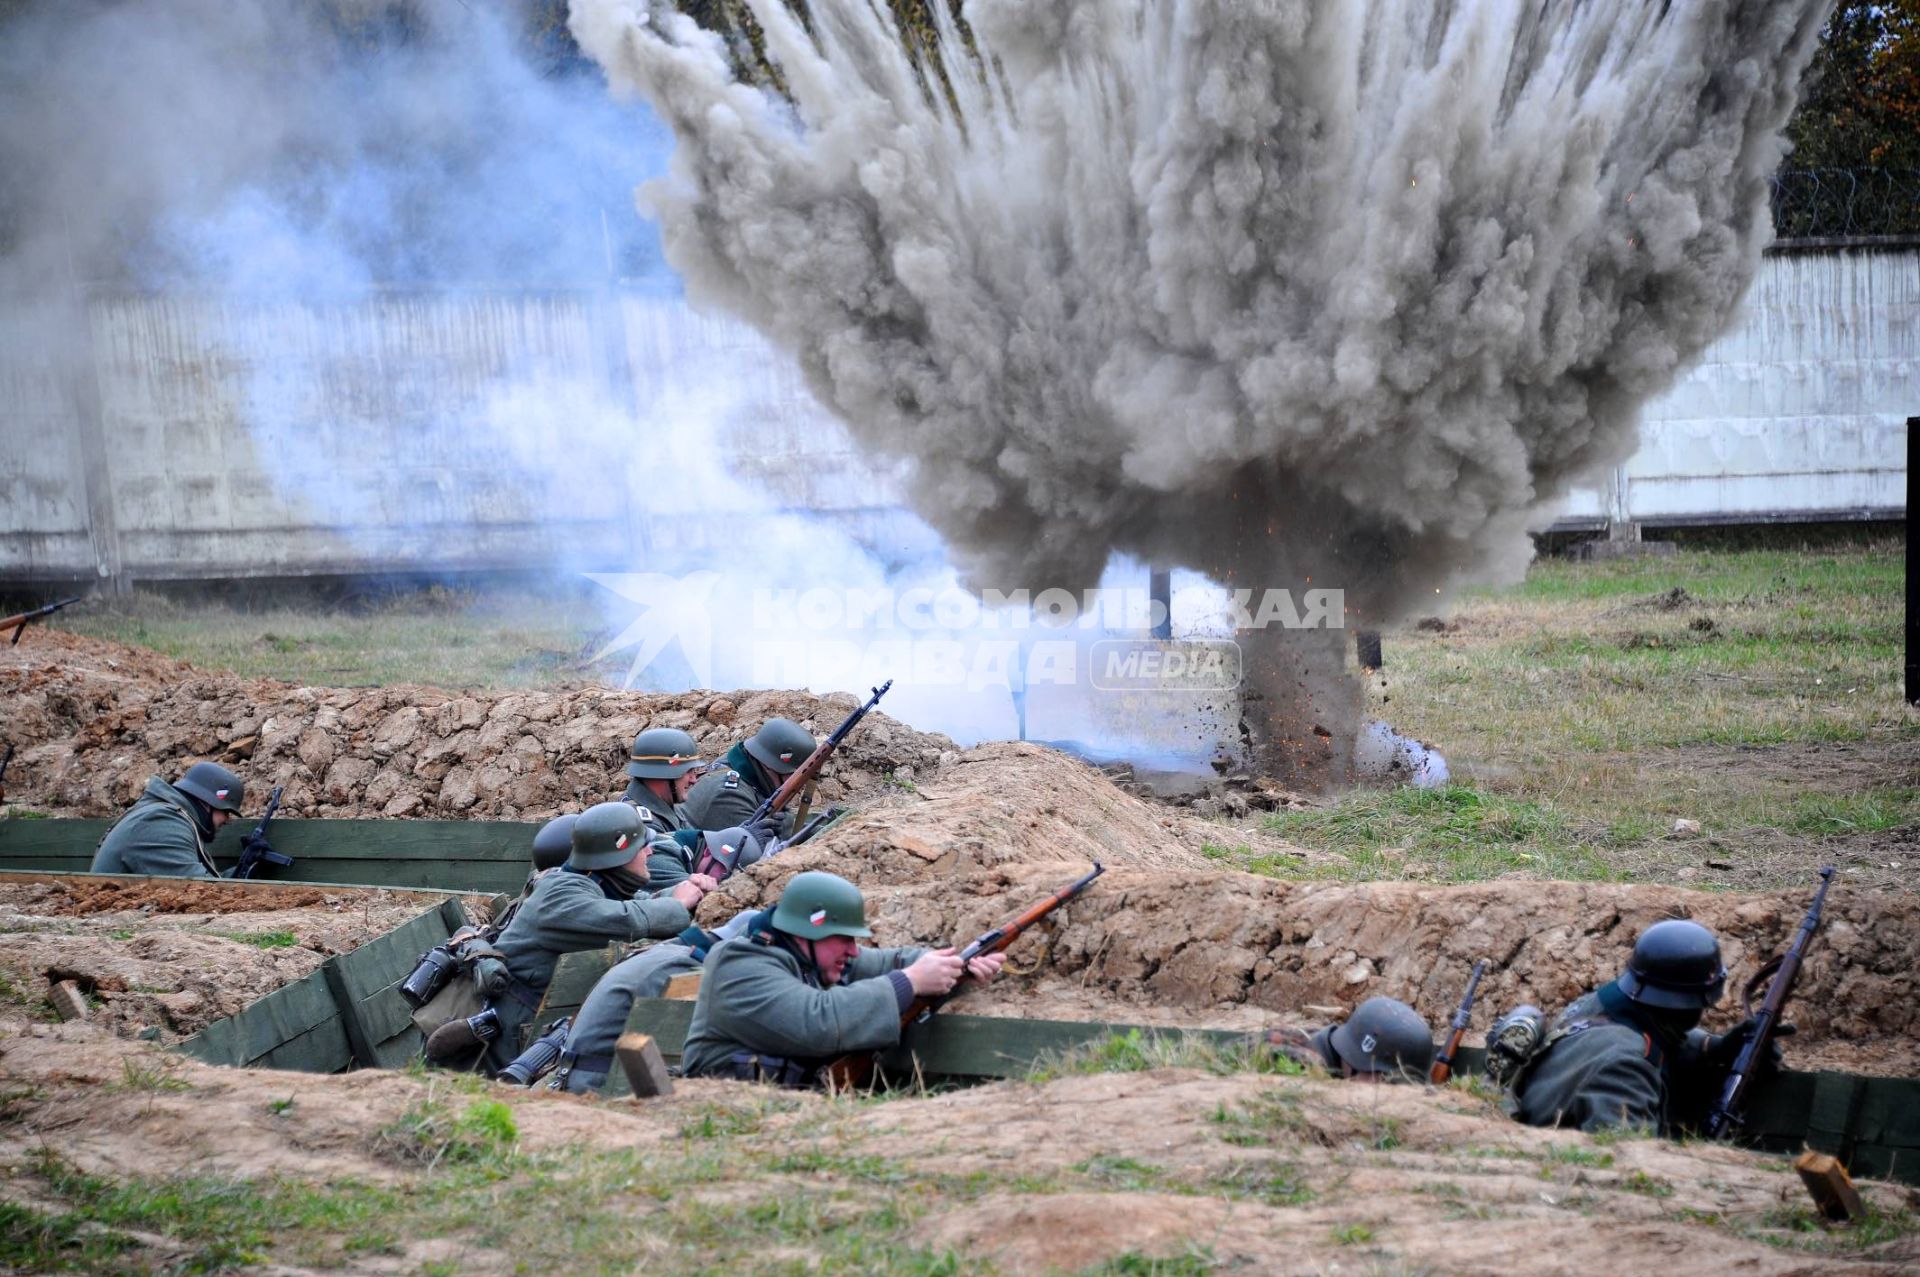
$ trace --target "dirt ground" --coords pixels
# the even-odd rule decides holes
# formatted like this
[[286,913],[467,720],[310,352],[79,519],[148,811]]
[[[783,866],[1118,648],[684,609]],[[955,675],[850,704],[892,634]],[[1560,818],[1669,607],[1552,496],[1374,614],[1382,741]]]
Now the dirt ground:
[[[109,816],[123,810],[156,772],[171,777],[192,760],[212,758],[234,765],[258,793],[281,784],[285,815],[314,818],[390,817],[540,820],[618,795],[631,739],[645,726],[673,726],[692,732],[708,757],[717,757],[772,716],[788,716],[824,736],[858,703],[853,698],[778,691],[653,695],[592,686],[533,692],[462,693],[411,685],[341,689],[313,688],[211,672],[138,648],[47,629],[35,632],[33,644],[0,649],[0,703],[6,738],[17,750],[5,781],[10,801],[61,816]],[[943,735],[915,731],[875,710],[828,765],[819,792],[826,803],[872,788],[888,775],[907,783],[932,774],[956,747]]]
[[182,882],[68,880],[0,884],[0,1011],[50,1017],[45,992],[59,980],[75,980],[93,1003],[87,1026],[96,1031],[174,1042],[317,970],[326,957],[351,950],[440,904],[441,896],[388,891]]
[[[310,1206],[252,1234],[250,1257],[276,1273],[623,1271],[1014,1273],[1653,1272],[1681,1263],[1688,1272],[1900,1274],[1920,1263],[1912,1189],[1865,1182],[1880,1231],[1826,1233],[1808,1223],[1800,1186],[1781,1161],[1719,1145],[1606,1140],[1519,1127],[1475,1094],[1184,1068],[1075,1075],[877,1102],[683,1080],[669,1099],[598,1101],[406,1073],[321,1077],[213,1068],[136,1043],[97,1038],[78,1026],[13,1023],[0,1041],[0,1161],[11,1170],[7,1199],[37,1213],[128,1220],[140,1184],[170,1184],[175,1195],[311,1186]],[[397,1155],[393,1136],[439,1104],[454,1113],[489,1101],[509,1106],[513,1139],[478,1175]],[[173,1219],[159,1201],[134,1218],[172,1221],[132,1235],[156,1267],[204,1256],[210,1224]],[[477,1220],[437,1209],[435,1194],[452,1185],[487,1198]],[[346,1206],[366,1199],[388,1211],[377,1229]],[[540,1190],[532,1203],[510,1191],[517,1180]],[[102,1199],[99,1183],[129,1185]]]

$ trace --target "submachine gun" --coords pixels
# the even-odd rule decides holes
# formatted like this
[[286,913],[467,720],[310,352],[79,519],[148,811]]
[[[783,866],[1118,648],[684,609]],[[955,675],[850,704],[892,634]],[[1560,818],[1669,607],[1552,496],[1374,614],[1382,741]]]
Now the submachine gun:
[[[1715,1139],[1730,1134],[1743,1123],[1746,1096],[1761,1061],[1768,1059],[1768,1052],[1810,944],[1820,924],[1826,895],[1836,868],[1831,865],[1819,870],[1820,886],[1788,949],[1765,964],[1749,981],[1743,995],[1753,1027],[1730,1069],[1719,1098],[1712,1104],[1705,1122],[1706,1135]],[[1766,991],[1757,1010],[1753,1006],[1754,995],[1764,981]]]
[[[977,957],[1006,950],[1027,930],[1063,905],[1079,896],[1104,872],[1104,866],[1095,861],[1091,871],[1061,889],[1014,919],[981,934],[960,950],[964,980],[965,964]],[[869,1082],[877,1063],[877,1052],[857,1052],[834,1059],[820,1071],[829,1090],[838,1091],[859,1087]],[[956,995],[960,987],[958,983],[946,994],[917,997],[901,1016],[902,1029],[928,1019]]]

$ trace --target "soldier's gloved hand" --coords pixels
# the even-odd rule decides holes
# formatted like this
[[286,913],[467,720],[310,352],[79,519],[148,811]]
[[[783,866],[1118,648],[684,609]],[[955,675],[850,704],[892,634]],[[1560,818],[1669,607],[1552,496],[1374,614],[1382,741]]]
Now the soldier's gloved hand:
[[[1709,1066],[1722,1071],[1731,1069],[1743,1049],[1758,1027],[1757,1017],[1750,1017],[1726,1033],[1709,1037],[1701,1056]],[[1783,1058],[1779,1039],[1791,1036],[1797,1031],[1794,1025],[1786,1023],[1777,1024],[1766,1051],[1757,1063],[1757,1071],[1770,1071],[1781,1067]]]
[[495,997],[505,992],[509,985],[511,977],[506,964],[498,958],[482,957],[475,961],[473,975],[476,986],[488,997]]
[[927,952],[906,968],[904,972],[912,985],[915,996],[939,996],[950,992],[962,975],[962,964],[955,950],[950,948]]
[[760,819],[745,826],[748,833],[764,847],[777,839],[781,821],[780,813],[770,813]]

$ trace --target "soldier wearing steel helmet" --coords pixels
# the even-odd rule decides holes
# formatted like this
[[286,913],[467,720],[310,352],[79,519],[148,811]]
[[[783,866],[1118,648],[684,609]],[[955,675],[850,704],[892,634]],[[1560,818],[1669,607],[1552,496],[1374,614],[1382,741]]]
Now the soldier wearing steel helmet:
[[687,817],[684,805],[698,778],[699,749],[691,734],[676,728],[649,728],[636,735],[625,771],[631,779],[621,800],[632,805],[646,824],[649,847],[647,866],[651,884],[656,891],[676,885],[693,874],[697,852],[697,829]]
[[631,805],[619,801],[597,804],[573,820],[568,858],[558,870],[541,875],[532,892],[493,943],[502,970],[474,973],[490,998],[486,1011],[439,1028],[426,1042],[429,1059],[448,1060],[482,1047],[480,1066],[492,1074],[510,1063],[521,1051],[521,1029],[533,1019],[563,954],[599,948],[605,944],[672,937],[691,926],[691,911],[715,882],[697,874],[661,895],[647,896],[645,826]]
[[[717,830],[748,825],[754,812],[813,751],[818,742],[806,729],[788,719],[776,717],[767,721],[753,736],[731,748],[718,766],[704,775],[694,786],[685,803],[685,814],[690,823],[701,830]],[[794,812],[791,806],[761,828],[751,829],[763,842],[774,836],[784,839],[791,835]]]
[[210,762],[197,762],[170,785],[158,776],[150,778],[141,796],[102,839],[90,867],[90,872],[187,877],[221,877],[208,848],[218,831],[243,809],[244,787],[240,778],[226,767]]
[[[574,1016],[561,1045],[555,1088],[583,1094],[603,1087],[613,1067],[615,1047],[636,999],[661,997],[673,977],[700,972],[708,953],[719,942],[743,934],[755,911],[746,910],[712,932],[692,926],[676,938],[648,946],[617,962],[597,981]],[[763,847],[743,828],[698,834],[703,852],[726,865],[729,872],[758,862]]]
[[1659,1132],[1692,1124],[1752,1030],[1751,1020],[1722,1035],[1710,1035],[1696,1027],[1705,1011],[1721,999],[1727,974],[1715,935],[1702,925],[1684,919],[1656,922],[1639,937],[1619,977],[1567,1005],[1548,1031],[1538,1010],[1525,1006],[1498,1020],[1489,1033],[1490,1061],[1497,1072],[1511,1077],[1511,1110],[1520,1121],[1537,1126],[1567,1126],[1589,1131],[1633,1126]]
[[985,981],[998,973],[1005,955],[997,953],[975,958],[966,971],[954,949],[862,948],[858,941],[870,936],[862,894],[854,884],[834,874],[808,870],[790,880],[774,908],[751,915],[739,937],[721,941],[709,953],[683,1054],[685,1074],[774,1082],[792,1086],[812,1085],[821,1067],[845,1053],[889,1048],[900,1040],[901,1018],[916,997],[947,994],[962,977]]
[[1288,1029],[1271,1030],[1264,1036],[1265,1045],[1300,1062],[1317,1065],[1337,1077],[1372,1082],[1426,1082],[1436,1050],[1431,1027],[1409,1004],[1386,997],[1374,997],[1362,1002],[1344,1022],[1310,1033]]

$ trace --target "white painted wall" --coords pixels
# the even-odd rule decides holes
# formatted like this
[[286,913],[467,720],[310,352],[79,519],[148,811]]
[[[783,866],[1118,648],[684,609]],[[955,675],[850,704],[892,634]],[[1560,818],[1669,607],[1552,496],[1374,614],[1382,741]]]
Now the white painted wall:
[[[744,326],[692,313],[681,301],[622,293],[379,292],[326,304],[187,296],[100,294],[63,313],[0,309],[0,579],[117,575],[120,579],[527,567],[640,568],[655,550],[684,550],[775,504],[822,512],[887,550],[913,535],[894,474],[854,452],[842,427],[807,395],[797,369]],[[1648,523],[1903,514],[1906,417],[1920,412],[1920,249],[1796,254],[1768,256],[1733,329],[1645,416],[1643,448],[1605,484],[1574,495],[1563,513],[1569,522],[1602,520],[1615,498],[1630,518]],[[676,440],[718,438],[741,484],[705,477],[670,459]]]
[[1668,393],[1646,407],[1640,448],[1606,485],[1576,492],[1564,512],[1567,520],[1605,520],[1611,499],[1623,498],[1626,517],[1644,523],[1729,523],[1749,520],[1903,516],[1906,502],[1906,418],[1920,414],[1920,250],[1894,252],[1780,253],[1767,257],[1734,325]]

